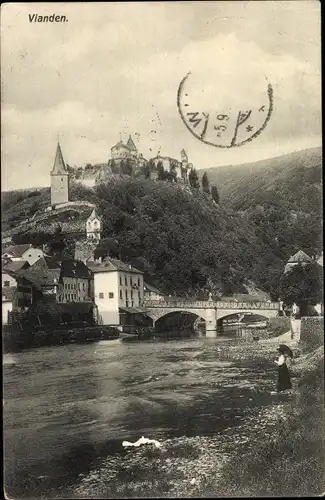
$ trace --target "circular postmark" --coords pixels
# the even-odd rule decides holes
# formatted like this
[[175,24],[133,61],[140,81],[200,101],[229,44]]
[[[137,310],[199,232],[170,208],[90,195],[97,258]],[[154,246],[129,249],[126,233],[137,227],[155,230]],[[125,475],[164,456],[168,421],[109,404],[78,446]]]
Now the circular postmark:
[[240,146],[258,137],[266,126],[271,116],[273,108],[273,92],[272,85],[264,81],[257,86],[255,81],[251,85],[237,87],[237,92],[226,86],[208,85],[205,81],[195,78],[190,71],[180,83],[177,95],[177,106],[183,122],[194,136],[205,144],[221,148],[232,148]]

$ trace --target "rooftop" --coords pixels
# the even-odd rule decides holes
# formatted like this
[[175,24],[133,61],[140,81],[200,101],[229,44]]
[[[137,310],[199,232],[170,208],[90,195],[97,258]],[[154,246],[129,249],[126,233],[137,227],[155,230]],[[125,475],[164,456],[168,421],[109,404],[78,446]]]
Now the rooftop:
[[118,147],[123,147],[128,149],[131,151],[137,151],[137,148],[134,143],[132,139],[131,135],[130,135],[126,144],[121,140],[110,149],[114,149]]
[[101,218],[97,215],[96,210],[94,207],[90,215],[87,220],[92,221],[90,220],[99,219]]
[[288,263],[309,262],[312,262],[312,260],[304,251],[300,250],[298,252],[289,258]]
[[155,287],[145,282],[144,285],[144,289],[157,294],[162,295],[163,295],[162,292]]
[[2,255],[10,255],[13,257],[21,257],[25,251],[27,251],[33,245],[29,244],[23,244],[19,245],[16,245],[5,248],[2,252]]
[[117,259],[110,258],[102,262],[87,262],[87,265],[94,273],[105,272],[121,271],[130,273],[143,274],[143,272],[137,269],[130,264],[127,264]]
[[69,259],[60,261],[50,257],[45,257],[40,259],[24,271],[19,273],[19,276],[25,279],[36,287],[40,289],[47,286],[52,286],[60,281],[61,278],[67,277],[71,277],[85,279],[91,279],[92,275],[91,270],[81,261]]
[[27,261],[23,260],[19,261],[14,261],[10,260],[3,264],[2,268],[3,272],[8,271],[13,271],[15,272],[21,269],[25,269],[29,267],[29,263]]
[[58,174],[68,174],[68,171],[65,164],[62,153],[61,148],[59,143],[58,142],[57,147],[56,154],[53,168],[51,172],[51,174],[57,175]]

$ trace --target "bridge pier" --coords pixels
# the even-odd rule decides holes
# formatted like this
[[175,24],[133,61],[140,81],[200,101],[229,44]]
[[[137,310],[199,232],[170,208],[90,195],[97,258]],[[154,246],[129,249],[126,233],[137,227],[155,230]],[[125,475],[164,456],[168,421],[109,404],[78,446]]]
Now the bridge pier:
[[216,310],[213,306],[213,302],[210,307],[212,308],[207,308],[206,311],[206,337],[209,338],[216,338],[217,336],[217,317]]

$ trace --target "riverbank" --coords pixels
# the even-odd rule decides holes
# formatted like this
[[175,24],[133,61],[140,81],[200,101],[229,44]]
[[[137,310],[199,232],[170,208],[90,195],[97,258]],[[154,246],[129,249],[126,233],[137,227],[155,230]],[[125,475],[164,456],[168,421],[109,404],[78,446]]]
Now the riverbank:
[[[293,390],[286,394],[271,396],[265,380],[264,366],[271,368],[270,358],[274,357],[274,344],[242,342],[219,350],[219,358],[235,362],[244,372],[244,380],[232,381],[242,387],[246,383],[250,389],[251,399],[262,400],[260,405],[250,406],[248,399],[244,418],[237,421],[235,415],[233,424],[210,435],[190,437],[183,436],[162,440],[160,449],[150,445],[129,449],[103,460],[101,465],[80,478],[79,484],[74,488],[73,496],[81,498],[106,498],[166,496],[171,497],[260,496],[316,494],[322,490],[321,480],[324,476],[323,435],[321,431],[323,423],[322,401],[323,392],[319,377],[322,373],[323,352],[321,348],[313,353],[304,353],[295,345],[296,358],[292,369],[293,379]],[[247,372],[250,368],[251,376],[247,381]],[[268,400],[266,405],[262,401],[267,395]]]

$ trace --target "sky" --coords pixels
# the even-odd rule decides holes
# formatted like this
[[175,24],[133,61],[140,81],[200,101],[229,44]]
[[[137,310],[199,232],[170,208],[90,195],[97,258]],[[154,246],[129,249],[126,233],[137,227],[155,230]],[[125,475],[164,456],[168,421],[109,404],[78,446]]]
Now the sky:
[[[110,148],[121,139],[127,140],[129,133],[146,159],[160,152],[179,159],[181,149],[185,149],[191,162],[198,169],[256,161],[298,150],[321,145],[321,73],[320,2],[311,0],[302,1],[234,1],[180,2],[52,3],[2,4],[1,12],[2,160],[1,178],[3,190],[48,186],[58,139],[66,162],[72,166],[104,162],[110,158]],[[195,108],[213,103],[216,96],[235,102],[243,102],[258,89],[263,92],[267,82],[271,83],[274,91],[274,104],[271,118],[263,132],[254,140],[236,148],[223,149],[204,144],[191,134],[182,121],[177,106],[177,92],[180,82],[188,72],[197,77],[206,98],[191,104]],[[37,23],[29,21],[29,14],[44,16],[54,14],[67,16],[67,23]]]

